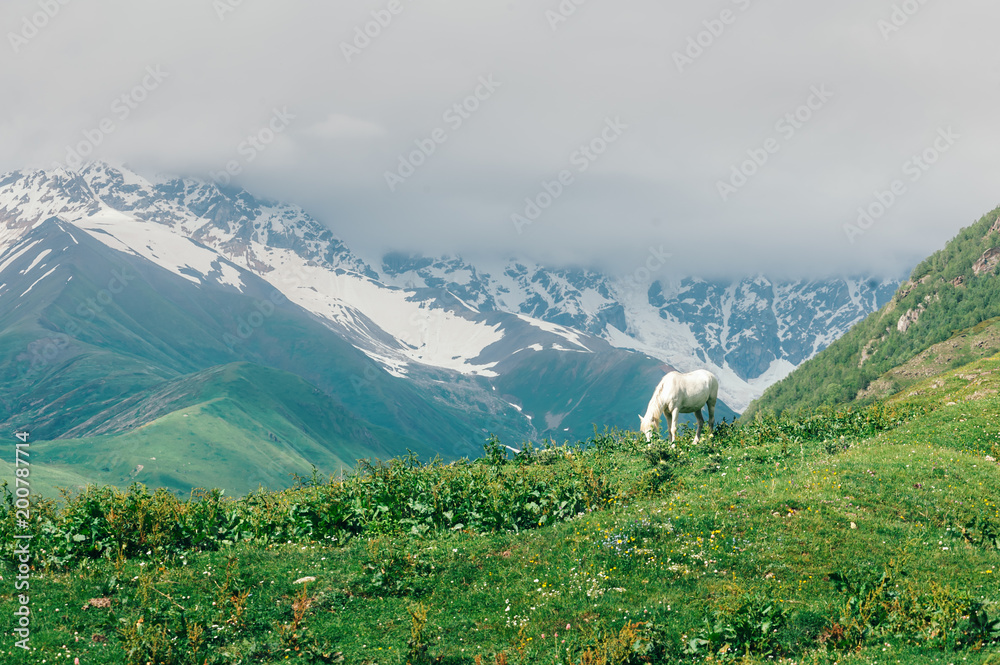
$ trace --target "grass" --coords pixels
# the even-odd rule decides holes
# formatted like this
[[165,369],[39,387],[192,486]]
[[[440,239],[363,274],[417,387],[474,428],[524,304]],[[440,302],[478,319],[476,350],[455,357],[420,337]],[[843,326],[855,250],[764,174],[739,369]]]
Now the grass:
[[[365,467],[342,483],[311,477],[292,490],[228,500],[209,492],[183,502],[166,493],[93,489],[60,505],[40,500],[34,508],[31,653],[2,644],[3,662],[160,663],[545,663],[576,664],[665,662],[800,663],[1000,663],[1000,467],[995,463],[1000,425],[1000,399],[982,392],[992,378],[993,361],[982,361],[917,386],[894,401],[861,407],[758,418],[737,427],[722,428],[704,445],[647,443],[631,432],[605,432],[580,445],[531,450],[509,461],[494,440],[476,462],[419,464],[413,457]],[[11,617],[16,605],[7,562],[0,611]],[[16,529],[9,517],[3,525],[6,547]]]
[[330,450],[291,427],[281,429],[260,424],[233,400],[224,397],[170,413],[144,426],[123,434],[39,442],[31,446],[39,459],[52,460],[39,469],[70,472],[87,470],[90,481],[127,487],[132,482],[139,481],[155,487],[166,487],[179,494],[189,494],[193,481],[200,485],[225,489],[227,493],[246,494],[261,485],[276,487],[287,486],[290,482],[290,473],[309,474],[312,459],[326,468],[351,467]]
[[387,457],[406,452],[408,444],[424,453],[427,449],[386,429],[360,423],[336,401],[290,373],[246,363],[231,363],[177,379],[140,393],[104,413],[81,434],[32,443],[35,491],[57,497],[56,486],[80,490],[90,484],[126,486],[139,481],[151,487],[164,487],[179,495],[188,495],[194,487],[220,488],[230,495],[244,495],[262,486],[276,488],[290,487],[293,474],[308,475],[313,466],[335,474],[352,467],[358,458]]
[[909,389],[915,384],[925,379],[937,376],[949,370],[967,365],[978,359],[995,356],[1000,347],[1000,319],[994,318],[956,334],[947,340],[934,345],[897,367],[890,370],[874,381],[859,396],[863,398],[872,397],[887,398],[898,392]]

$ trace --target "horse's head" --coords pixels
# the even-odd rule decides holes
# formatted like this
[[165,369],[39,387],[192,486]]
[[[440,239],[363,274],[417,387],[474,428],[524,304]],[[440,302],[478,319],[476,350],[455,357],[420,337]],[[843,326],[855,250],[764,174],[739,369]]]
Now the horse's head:
[[643,415],[639,415],[640,421],[640,432],[645,435],[647,442],[650,442],[652,438],[652,432],[654,428],[654,420]]

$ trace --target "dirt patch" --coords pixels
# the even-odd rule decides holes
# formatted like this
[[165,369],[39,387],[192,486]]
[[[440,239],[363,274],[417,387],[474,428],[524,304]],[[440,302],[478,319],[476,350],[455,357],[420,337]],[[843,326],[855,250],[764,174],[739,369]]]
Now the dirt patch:
[[[1000,347],[1000,318],[985,322],[948,340],[932,346],[898,367],[887,372],[857,394],[857,398],[878,397],[887,397],[917,382],[940,374],[952,368],[952,363],[959,359],[970,362],[996,354]],[[970,382],[981,378],[985,373],[965,373],[959,377]],[[944,382],[935,382],[934,388],[942,387]]]

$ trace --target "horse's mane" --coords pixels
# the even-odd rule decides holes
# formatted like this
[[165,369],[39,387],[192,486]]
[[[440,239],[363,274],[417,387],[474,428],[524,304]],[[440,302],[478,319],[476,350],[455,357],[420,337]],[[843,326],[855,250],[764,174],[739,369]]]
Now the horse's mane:
[[645,415],[642,415],[640,429],[644,431],[646,427],[651,427],[659,421],[659,417],[662,413],[665,406],[663,402],[662,393],[658,386],[649,401]]

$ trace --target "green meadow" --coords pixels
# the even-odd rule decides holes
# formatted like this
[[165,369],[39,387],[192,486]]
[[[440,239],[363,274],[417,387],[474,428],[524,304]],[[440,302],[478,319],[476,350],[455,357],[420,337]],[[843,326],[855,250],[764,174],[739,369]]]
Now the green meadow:
[[[714,435],[695,447],[689,429],[675,447],[659,439],[650,446],[633,432],[604,431],[580,443],[529,447],[514,457],[495,439],[487,441],[482,459],[446,463],[409,456],[360,466],[343,480],[305,473],[293,489],[228,498],[215,491],[194,491],[187,497],[134,485],[126,490],[106,486],[35,501],[31,523],[30,652],[18,648],[8,628],[0,657],[6,663],[281,663],[626,664],[647,663],[1000,663],[1000,405],[1000,359],[987,358],[918,382],[892,398],[867,405],[757,415],[746,422],[719,426]],[[10,622],[19,604],[12,587],[15,514],[8,487],[1,610]]]

